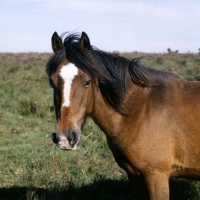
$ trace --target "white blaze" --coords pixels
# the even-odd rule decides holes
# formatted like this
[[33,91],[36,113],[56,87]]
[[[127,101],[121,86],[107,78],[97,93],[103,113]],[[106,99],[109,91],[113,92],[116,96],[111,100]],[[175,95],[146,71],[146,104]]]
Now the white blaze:
[[74,64],[70,63],[62,67],[61,71],[60,72],[60,76],[63,78],[64,82],[64,92],[63,90],[64,97],[64,101],[63,106],[69,107],[68,106],[70,105],[70,101],[71,85],[74,78],[78,73],[78,69]]

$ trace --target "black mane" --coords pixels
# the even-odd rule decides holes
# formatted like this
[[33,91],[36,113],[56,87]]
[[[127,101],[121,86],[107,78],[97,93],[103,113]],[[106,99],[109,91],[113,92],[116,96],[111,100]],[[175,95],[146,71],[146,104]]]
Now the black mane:
[[132,80],[132,81],[136,86],[141,87],[155,87],[161,83],[161,81],[164,77],[175,76],[167,72],[163,72],[148,68],[139,63],[140,58],[130,60],[116,54],[113,54],[102,51],[93,46],[88,50],[84,49],[79,45],[80,35],[76,34],[69,34],[64,40],[64,49],[60,51],[52,57],[50,59],[46,66],[46,71],[49,76],[56,71],[57,66],[66,58],[70,62],[75,64],[75,65],[86,73],[98,79],[99,87],[101,92],[104,99],[112,108],[121,113],[123,109],[123,102],[126,91],[126,78],[129,74]]

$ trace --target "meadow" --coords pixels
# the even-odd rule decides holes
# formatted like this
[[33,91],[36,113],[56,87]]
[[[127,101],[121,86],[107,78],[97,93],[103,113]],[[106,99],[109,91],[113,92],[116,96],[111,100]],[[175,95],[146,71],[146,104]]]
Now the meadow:
[[[78,151],[62,151],[57,148],[51,140],[51,132],[54,130],[56,122],[54,112],[52,90],[49,85],[45,70],[45,65],[49,58],[50,54],[46,53],[23,53],[19,54],[7,53],[0,53],[0,200],[67,200],[107,200],[114,199],[118,200],[131,199],[142,199],[134,194],[133,194],[125,172],[117,166],[111,153],[108,148],[104,134],[93,122],[90,118],[88,118],[83,131],[81,140]],[[145,56],[141,61],[147,66],[171,72],[176,74],[187,80],[194,81],[200,81],[200,55],[196,54],[180,54],[176,53],[154,54],[134,53],[124,53],[121,55],[131,58]],[[174,179],[170,181],[170,197],[174,200],[200,200],[200,182],[183,179]]]

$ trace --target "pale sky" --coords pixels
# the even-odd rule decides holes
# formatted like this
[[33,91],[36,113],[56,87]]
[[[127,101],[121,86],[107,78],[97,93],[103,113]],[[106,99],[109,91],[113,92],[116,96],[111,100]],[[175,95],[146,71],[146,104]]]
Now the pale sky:
[[90,38],[91,44],[104,51],[111,51],[130,52],[134,51],[143,52],[160,53],[167,52],[167,48],[184,53],[189,51],[195,53],[199,52],[200,44],[200,0],[106,0],[0,0],[0,52],[52,52],[51,45],[51,37],[54,31],[57,31],[59,35],[67,31],[71,31],[80,32],[85,31]]

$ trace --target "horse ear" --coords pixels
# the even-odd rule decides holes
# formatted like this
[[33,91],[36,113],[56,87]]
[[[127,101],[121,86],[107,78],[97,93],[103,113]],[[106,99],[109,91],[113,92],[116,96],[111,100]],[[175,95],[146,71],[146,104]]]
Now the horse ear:
[[86,33],[84,32],[82,32],[82,33],[79,44],[80,44],[81,47],[86,49],[89,50],[91,49],[90,40]]
[[55,53],[56,53],[64,48],[64,46],[62,40],[58,35],[57,32],[54,32],[51,39],[52,44],[52,48],[54,52]]

